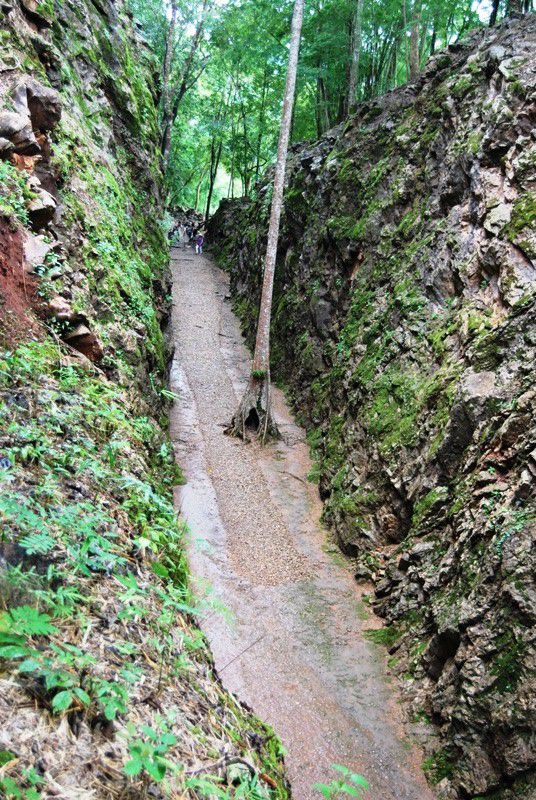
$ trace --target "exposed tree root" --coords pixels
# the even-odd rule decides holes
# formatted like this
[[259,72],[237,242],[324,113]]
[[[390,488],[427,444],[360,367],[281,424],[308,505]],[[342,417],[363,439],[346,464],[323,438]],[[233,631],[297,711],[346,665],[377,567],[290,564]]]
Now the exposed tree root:
[[225,431],[226,434],[239,437],[248,442],[252,436],[257,438],[264,444],[268,439],[280,439],[280,433],[276,423],[271,414],[270,391],[270,381],[269,376],[259,377],[252,376],[237,411]]

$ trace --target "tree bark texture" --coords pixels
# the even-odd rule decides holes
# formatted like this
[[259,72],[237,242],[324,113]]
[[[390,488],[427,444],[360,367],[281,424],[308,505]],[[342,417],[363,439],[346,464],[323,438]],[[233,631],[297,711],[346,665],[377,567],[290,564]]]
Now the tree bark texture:
[[254,355],[250,380],[244,396],[237,411],[229,427],[227,432],[246,438],[246,428],[254,431],[264,441],[268,436],[278,436],[277,427],[271,415],[270,402],[270,331],[273,290],[286,167],[293,111],[304,4],[304,0],[295,0],[292,23],[288,65],[275,172],[263,282]]

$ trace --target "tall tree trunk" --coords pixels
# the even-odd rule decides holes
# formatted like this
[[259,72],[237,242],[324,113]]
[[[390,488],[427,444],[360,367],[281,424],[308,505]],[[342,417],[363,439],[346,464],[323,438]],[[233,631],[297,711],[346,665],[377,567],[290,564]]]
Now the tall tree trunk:
[[295,0],[294,6],[286,83],[274,181],[262,291],[255,348],[250,379],[244,396],[226,432],[246,438],[246,429],[253,431],[265,442],[267,436],[278,436],[278,429],[271,415],[270,398],[270,331],[273,290],[286,167],[296,84],[297,70],[303,15],[304,0]]
[[410,38],[410,80],[415,80],[420,72],[420,50],[419,46],[420,38],[421,8],[421,0],[414,0],[412,12],[412,18]]
[[391,52],[388,64],[387,73],[387,80],[386,87],[388,91],[395,85],[396,79],[397,58],[398,54],[398,40],[393,40]]
[[326,86],[326,83],[323,77],[319,78],[321,96],[322,100],[321,111],[322,112],[323,132],[327,131],[331,126],[329,111],[329,98]]
[[355,109],[357,102],[357,92],[359,72],[359,67],[361,50],[362,30],[363,0],[357,0],[354,18],[352,23],[351,46],[351,55],[349,79],[348,90],[348,110],[350,114]]
[[512,16],[514,14],[523,14],[524,5],[523,0],[508,0],[508,16]]
[[207,223],[210,215],[210,210],[215,182],[220,161],[223,143],[221,139],[216,143],[214,136],[211,143],[211,154],[209,170],[209,184],[207,198],[205,217]]
[[[167,137],[167,133],[171,116],[171,93],[170,76],[174,50],[176,25],[178,8],[177,7],[177,0],[171,0],[171,17],[166,39],[166,45],[162,81],[163,86],[162,107],[162,124],[163,136]],[[164,169],[164,160],[162,157],[162,165]]]
[[256,183],[259,179],[260,175],[261,152],[264,129],[266,106],[267,80],[268,77],[267,67],[265,67],[263,74],[263,80],[261,100],[261,104],[259,112],[258,131],[256,146],[255,179]]
[[[321,53],[318,53],[315,64],[317,73],[316,82],[316,92],[315,113],[317,136],[320,137],[327,129],[324,125],[323,121],[325,112],[324,91],[322,73],[323,75],[323,65]],[[322,32],[320,22],[321,18],[319,13],[320,9],[318,3],[315,7],[315,11],[317,15],[316,34],[319,38]]]
[[163,162],[164,172],[167,168],[171,146],[171,135],[174,122],[177,116],[180,105],[185,95],[189,88],[189,82],[195,58],[202,36],[206,19],[207,10],[210,8],[211,0],[203,0],[200,16],[194,36],[191,42],[190,48],[174,91],[169,90],[172,98],[168,115],[163,120],[163,127],[161,143],[162,164]]
[[435,54],[437,38],[437,34],[436,23],[435,19],[434,19],[432,31],[431,35],[429,52],[430,56],[434,55]]
[[319,138],[323,135],[322,116],[322,98],[321,93],[320,72],[317,74],[316,87],[315,115],[317,136]]
[[232,116],[231,121],[231,153],[230,174],[230,178],[227,196],[229,198],[234,199],[234,182],[235,160],[235,152],[236,146],[235,133],[234,116]]
[[197,213],[200,203],[200,198],[202,185],[205,178],[206,172],[208,167],[204,166],[201,171],[199,180],[196,186],[196,199],[194,209]]
[[492,4],[492,8],[489,20],[489,27],[493,27],[496,23],[500,4],[500,0],[493,0]]
[[406,80],[409,80],[410,68],[409,51],[407,37],[408,24],[407,11],[407,4],[406,0],[402,0],[403,33],[404,51],[404,55],[406,71]]

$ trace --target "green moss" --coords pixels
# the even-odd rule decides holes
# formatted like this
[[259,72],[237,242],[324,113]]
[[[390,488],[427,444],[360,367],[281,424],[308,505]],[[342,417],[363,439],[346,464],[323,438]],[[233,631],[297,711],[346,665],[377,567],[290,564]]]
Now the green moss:
[[512,631],[508,631],[497,640],[496,644],[499,649],[498,654],[494,657],[491,669],[491,674],[496,678],[494,688],[501,693],[509,693],[515,691],[520,678],[522,674],[524,656],[526,649],[525,643],[515,635]]
[[415,204],[413,208],[404,215],[396,230],[396,234],[405,237],[407,237],[414,227],[416,222],[420,219],[421,211],[419,204]]
[[439,131],[438,127],[432,126],[427,126],[420,136],[420,140],[421,146],[427,147],[429,145],[437,138]]
[[50,22],[53,19],[55,10],[54,7],[54,0],[40,0],[37,4],[37,12]]
[[475,83],[474,79],[472,75],[462,75],[456,82],[452,88],[452,93],[455,97],[460,98],[464,97],[475,87]]
[[[163,233],[156,223],[159,211],[154,207],[151,213],[151,200],[138,191],[130,176],[129,164],[125,154],[118,151],[118,166],[121,170],[121,181],[107,165],[95,164],[90,151],[80,148],[76,160],[62,164],[71,181],[76,175],[77,189],[66,194],[64,201],[67,218],[85,230],[85,243],[80,254],[95,292],[105,290],[107,304],[112,313],[112,323],[122,320],[125,329],[133,326],[134,321],[143,323],[147,331],[147,338],[144,346],[152,355],[158,369],[163,369],[165,361],[163,339],[155,309],[153,293],[153,281],[161,277],[166,262],[167,246]],[[101,333],[105,336],[108,323],[104,314]],[[80,185],[92,202],[86,203]]]
[[382,114],[383,109],[379,106],[374,106],[368,110],[364,116],[363,119],[364,122],[370,122],[374,120]]
[[369,389],[370,398],[363,411],[363,421],[368,434],[378,441],[383,452],[402,446],[412,446],[417,440],[419,432],[416,420],[428,396],[432,385],[429,380],[410,371],[404,372],[393,366],[385,370]]
[[415,504],[412,519],[412,527],[418,526],[426,516],[431,509],[441,503],[445,502],[448,496],[449,492],[447,488],[442,486],[431,490]]
[[446,748],[438,750],[423,761],[422,767],[429,781],[434,785],[439,783],[444,779],[453,777],[455,766],[455,760],[450,750]]
[[474,308],[469,310],[466,316],[468,333],[473,336],[480,336],[485,334],[492,328],[493,324],[491,317],[491,309],[480,310]]
[[503,231],[503,233],[510,241],[519,243],[519,239],[523,232],[527,229],[534,231],[536,228],[536,193],[532,192],[529,192],[519,197],[514,204],[510,221]]
[[363,631],[365,638],[377,644],[384,646],[389,649],[395,645],[402,635],[402,632],[398,626],[392,625],[381,628]]
[[452,62],[451,56],[445,53],[439,55],[436,62],[438,69],[444,69],[450,66]]

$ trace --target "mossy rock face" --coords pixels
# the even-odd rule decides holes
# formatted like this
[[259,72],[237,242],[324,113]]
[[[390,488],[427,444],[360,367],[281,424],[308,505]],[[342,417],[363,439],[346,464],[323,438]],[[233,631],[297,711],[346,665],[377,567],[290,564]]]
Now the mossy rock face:
[[[357,110],[356,116],[315,145],[296,150],[289,159],[288,204],[282,220],[274,298],[272,372],[288,389],[302,421],[313,433],[314,477],[325,505],[324,517],[345,552],[355,557],[358,574],[376,580],[376,606],[401,635],[396,642],[396,671],[413,679],[406,691],[441,729],[440,756],[431,754],[429,777],[448,791],[474,797],[536,766],[534,751],[518,746],[526,755],[517,764],[509,741],[524,741],[528,729],[514,709],[531,703],[535,654],[528,630],[535,614],[527,599],[535,589],[533,551],[536,466],[532,462],[535,398],[536,288],[534,184],[536,172],[533,141],[523,134],[523,105],[535,89],[536,18],[532,16],[474,35],[454,51],[434,56],[411,95],[404,88]],[[212,235],[224,252],[236,305],[249,341],[254,337],[268,214],[262,197],[223,206],[212,223]],[[416,610],[423,612],[416,623],[407,623]]]
[[[289,797],[281,745],[275,733],[225,691],[215,675],[210,650],[194,621],[211,600],[191,597],[184,548],[184,530],[173,505],[173,487],[183,481],[168,435],[167,365],[170,354],[163,339],[170,312],[169,253],[162,196],[154,58],[134,30],[125,0],[23,0],[9,15],[0,14],[0,45],[10,73],[1,73],[0,105],[9,104],[11,85],[24,85],[50,104],[36,113],[28,102],[29,117],[43,135],[29,142],[41,159],[29,182],[26,162],[0,160],[0,242],[16,268],[11,286],[0,280],[0,670],[9,691],[0,693],[2,733],[10,748],[0,750],[0,797],[50,797],[62,786],[73,786],[74,796],[164,795],[153,765],[133,780],[127,764],[136,747],[162,746],[171,793],[186,797],[186,774],[219,760],[222,752],[254,764],[256,772],[268,776],[266,791],[243,780],[239,790],[278,800]],[[55,216],[36,224],[36,207],[46,202],[45,182]],[[230,777],[217,791],[235,793]],[[46,112],[45,125],[38,124],[34,114]]]

